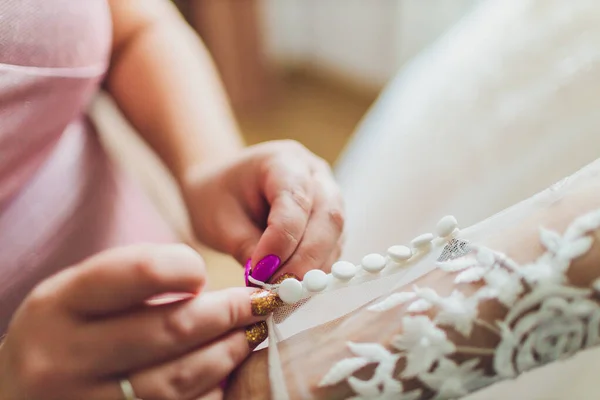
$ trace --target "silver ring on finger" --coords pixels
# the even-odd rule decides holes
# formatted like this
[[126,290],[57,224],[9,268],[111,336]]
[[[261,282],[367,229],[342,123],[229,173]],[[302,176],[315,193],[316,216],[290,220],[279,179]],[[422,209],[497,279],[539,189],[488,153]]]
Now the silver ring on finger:
[[119,383],[121,391],[123,395],[124,400],[138,400],[132,385],[130,381],[127,379],[121,379]]

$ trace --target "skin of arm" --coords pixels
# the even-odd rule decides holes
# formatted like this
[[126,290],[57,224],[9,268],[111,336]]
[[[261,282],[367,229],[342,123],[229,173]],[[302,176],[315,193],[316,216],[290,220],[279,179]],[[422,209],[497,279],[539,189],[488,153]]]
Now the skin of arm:
[[175,7],[168,0],[109,0],[113,23],[113,43],[111,63],[105,82],[105,86],[123,113],[140,135],[162,159],[180,185],[185,185],[187,171],[235,156],[244,146],[218,75],[208,52],[199,38],[183,19]]

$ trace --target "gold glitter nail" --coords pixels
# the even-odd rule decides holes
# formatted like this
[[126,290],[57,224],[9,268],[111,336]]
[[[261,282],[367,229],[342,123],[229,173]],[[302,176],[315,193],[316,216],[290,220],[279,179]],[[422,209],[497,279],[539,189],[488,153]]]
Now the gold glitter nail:
[[255,316],[266,316],[273,312],[276,309],[284,305],[283,301],[279,297],[276,293],[266,290],[260,289],[250,295],[251,301],[252,314]]
[[247,341],[251,350],[253,350],[260,344],[268,337],[268,332],[267,323],[264,321],[248,326],[245,331]]
[[277,279],[273,281],[273,284],[278,284],[282,283],[285,279],[292,278],[299,280],[300,280],[295,274],[289,273],[285,273],[277,278]]

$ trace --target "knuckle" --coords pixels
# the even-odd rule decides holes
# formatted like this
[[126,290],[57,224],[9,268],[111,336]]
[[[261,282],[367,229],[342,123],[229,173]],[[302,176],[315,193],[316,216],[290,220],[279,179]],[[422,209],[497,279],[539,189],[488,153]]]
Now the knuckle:
[[193,319],[181,312],[172,312],[170,313],[165,313],[162,320],[162,325],[163,331],[171,344],[178,344],[186,341],[194,335],[194,326]]
[[267,148],[268,150],[265,154],[263,161],[267,163],[271,167],[280,163],[286,164],[289,160],[290,154],[297,158],[297,154],[309,151],[306,147],[296,140],[290,139],[284,139],[271,143]]
[[280,142],[282,146],[288,149],[293,152],[306,151],[307,151],[307,149],[303,144],[296,140],[290,139],[285,139]]
[[38,352],[31,351],[17,363],[14,367],[21,383],[28,389],[31,394],[39,393],[40,395],[44,393],[49,389],[53,388],[57,383],[62,382],[62,370],[43,355]]
[[26,301],[25,306],[29,312],[34,312],[38,311],[42,309],[47,305],[49,301],[50,293],[44,282],[32,290],[28,296]]
[[288,189],[286,192],[293,201],[295,205],[296,205],[301,209],[304,214],[308,215],[312,208],[312,199],[308,195],[304,189],[297,187]]
[[152,253],[144,252],[133,265],[134,273],[141,281],[148,282],[152,284],[159,284],[162,280],[163,273],[162,269],[153,256]]
[[311,248],[307,248],[302,252],[299,255],[304,266],[316,267],[321,265],[325,261],[322,256],[321,252],[319,250],[316,246],[312,246]]
[[229,301],[225,311],[223,314],[225,319],[225,324],[223,325],[228,327],[237,326],[241,318],[242,313],[238,303],[234,301]]
[[167,382],[164,389],[163,388],[161,399],[166,400],[179,400],[184,398],[188,398],[189,393],[197,386],[201,377],[196,373],[194,369],[187,366],[180,362],[176,362],[172,367],[167,379]]
[[341,208],[331,208],[328,212],[329,220],[331,223],[337,230],[340,233],[344,231],[345,223],[345,214],[343,209]]
[[224,356],[225,364],[223,367],[225,369],[224,373],[228,373],[236,368],[239,364],[243,362],[246,357],[248,353],[248,346],[245,337],[245,335],[241,333],[235,337],[235,340],[230,340],[226,342],[225,347],[225,358]]
[[299,244],[300,240],[296,233],[293,231],[295,231],[293,222],[284,220],[278,222],[271,225],[271,227],[275,235],[285,242],[289,242],[296,247]]

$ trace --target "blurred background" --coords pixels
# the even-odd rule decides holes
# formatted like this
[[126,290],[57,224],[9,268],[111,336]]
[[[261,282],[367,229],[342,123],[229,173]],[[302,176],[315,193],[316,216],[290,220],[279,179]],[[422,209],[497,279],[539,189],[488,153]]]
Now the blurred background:
[[437,37],[476,1],[470,0],[264,0],[176,0],[178,5],[190,23],[199,33],[215,59],[244,133],[250,143],[285,137],[299,140],[316,153],[333,163],[367,109],[386,84],[406,62]]
[[[332,164],[351,138],[355,129],[385,86],[409,61],[461,18],[479,0],[173,0],[194,30],[198,33],[213,56],[246,141],[251,144],[269,140],[289,138],[297,140]],[[243,283],[241,269],[232,259],[204,249],[193,242],[189,233],[187,218],[176,187],[160,163],[135,136],[107,96],[100,96],[94,106],[93,113],[107,146],[126,169],[142,182],[159,208],[185,240],[198,247],[207,261],[212,287],[217,288]]]

